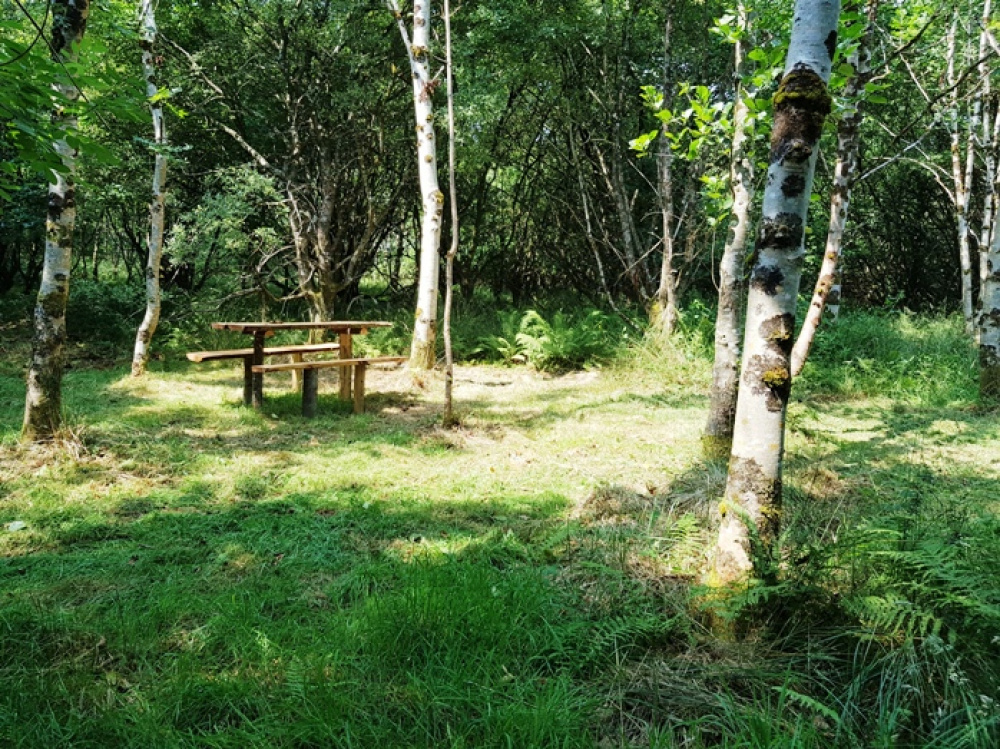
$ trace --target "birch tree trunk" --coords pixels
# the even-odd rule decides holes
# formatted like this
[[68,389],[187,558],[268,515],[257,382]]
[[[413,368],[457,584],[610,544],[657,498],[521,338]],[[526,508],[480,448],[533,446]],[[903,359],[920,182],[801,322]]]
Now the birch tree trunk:
[[703,439],[703,448],[707,458],[723,457],[730,453],[734,426],[739,378],[740,354],[740,325],[739,296],[741,285],[742,264],[750,227],[750,210],[752,203],[753,163],[748,152],[749,139],[747,129],[749,112],[742,83],[746,50],[744,41],[749,33],[749,20],[746,6],[741,2],[737,8],[740,37],[735,46],[734,61],[735,94],[733,115],[734,129],[730,169],[733,204],[729,230],[719,268],[719,295],[715,331],[713,374],[710,396],[709,415]]
[[142,62],[147,97],[150,102],[155,148],[156,146],[150,208],[150,229],[148,237],[148,252],[145,278],[146,286],[146,311],[136,337],[132,365],[132,376],[140,376],[145,373],[149,357],[150,343],[159,322],[161,306],[160,273],[164,234],[165,210],[166,156],[163,150],[168,143],[162,104],[154,99],[159,89],[156,77],[154,52],[157,30],[153,0],[143,0],[140,10]]
[[[61,385],[64,366],[64,347],[66,336],[66,308],[69,290],[72,244],[76,213],[74,176],[77,152],[63,138],[54,145],[65,166],[64,174],[54,174],[54,181],[49,184],[44,261],[41,282],[34,313],[34,328],[32,356],[27,379],[26,405],[23,426],[23,438],[38,441],[52,438],[61,424]],[[58,62],[75,62],[78,57],[78,46],[83,37],[89,13],[89,0],[52,0],[52,58]],[[55,88],[71,109],[81,93],[68,77],[53,84]],[[61,108],[53,113],[53,121],[68,135],[77,129],[77,118],[73,112]]]
[[826,309],[835,317],[839,314],[841,286],[841,256],[852,190],[858,166],[860,132],[863,104],[862,97],[871,74],[870,64],[871,56],[870,46],[880,0],[869,0],[867,6],[867,19],[865,31],[859,39],[858,47],[848,60],[853,70],[845,85],[844,96],[847,106],[838,126],[837,158],[831,199],[830,218],[823,260],[811,302],[801,329],[792,351],[791,376],[799,377]]
[[[674,238],[673,233],[674,217],[673,192],[673,156],[668,123],[664,121],[661,128],[658,156],[658,169],[660,201],[662,224],[662,257],[660,275],[660,282],[656,297],[656,314],[653,323],[658,326],[662,334],[669,337],[673,334],[678,319],[677,292],[677,278],[674,263]],[[669,18],[665,24],[664,43],[664,63],[662,76],[664,107],[671,106],[672,93],[669,80],[671,23]]]
[[439,190],[432,96],[438,82],[430,78],[428,61],[431,13],[430,0],[414,0],[412,41],[396,0],[386,0],[396,20],[408,55],[412,78],[416,129],[419,182],[422,199],[421,236],[417,306],[410,361],[411,369],[432,369],[435,363],[440,241],[444,194]]
[[950,108],[952,173],[954,185],[954,201],[961,273],[962,309],[967,334],[974,331],[972,273],[968,211],[970,202],[975,153],[974,140],[977,127],[978,113],[975,107],[970,122],[965,164],[963,168],[961,148],[961,128],[959,118],[959,93],[955,67],[958,15],[956,11],[947,39],[947,82],[952,91]]
[[451,326],[454,278],[454,261],[459,249],[459,215],[457,202],[456,171],[456,158],[453,73],[452,58],[451,13],[449,0],[444,0],[445,49],[446,53],[446,80],[449,145],[448,154],[449,196],[451,212],[451,242],[446,258],[446,286],[444,310],[443,330],[445,351],[445,392],[443,422],[446,427],[456,423],[453,405],[454,361],[451,336]]
[[[977,96],[982,108],[981,127],[981,147],[983,151],[986,177],[986,189],[984,193],[981,228],[978,241],[980,294],[978,311],[981,316],[986,307],[984,298],[987,281],[990,274],[988,266],[994,222],[994,204],[997,198],[997,145],[1000,138],[1000,106],[994,116],[991,108],[994,104],[991,95],[991,73],[986,54],[989,41],[988,37],[992,11],[992,0],[985,0],[983,9],[979,64],[980,86]],[[981,343],[982,325],[976,327],[977,344]]]
[[[985,275],[981,289],[981,309],[979,317],[980,392],[982,399],[989,402],[1000,400],[1000,232],[997,227],[1000,223],[1000,201],[994,201],[993,234],[984,262]],[[1000,170],[995,176],[996,184],[994,189],[1000,194]]]
[[784,77],[774,99],[774,120],[768,174],[748,300],[744,353],[725,500],[720,505],[721,523],[715,562],[716,580],[728,583],[746,576],[752,569],[764,577],[769,574],[773,546],[779,531],[781,515],[782,464],[786,409],[791,387],[790,357],[804,246],[806,220],[822,127],[833,103],[827,88],[836,47],[840,0],[797,0]]

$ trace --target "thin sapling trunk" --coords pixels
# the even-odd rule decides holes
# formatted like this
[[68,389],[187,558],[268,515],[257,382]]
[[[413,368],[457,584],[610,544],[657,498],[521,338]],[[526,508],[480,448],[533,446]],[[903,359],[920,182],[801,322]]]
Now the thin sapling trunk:
[[161,309],[160,271],[163,248],[165,215],[166,154],[162,151],[167,144],[167,137],[162,103],[156,97],[159,87],[156,78],[154,49],[157,32],[153,0],[143,0],[140,10],[140,20],[142,28],[142,66],[152,118],[155,152],[150,209],[150,230],[148,236],[148,252],[145,276],[146,294],[146,311],[136,336],[132,365],[132,376],[140,376],[145,373],[149,358],[150,343],[158,325]]
[[451,212],[451,242],[446,258],[446,282],[443,327],[446,366],[443,422],[446,427],[456,423],[453,404],[454,362],[451,335],[454,275],[454,261],[459,248],[459,215],[457,202],[455,125],[450,0],[444,0],[444,9],[447,105],[449,144],[448,156],[449,178],[449,196]]
[[750,229],[750,211],[752,203],[753,161],[748,151],[749,139],[748,125],[749,111],[742,82],[749,29],[748,14],[745,4],[740,3],[737,9],[740,34],[735,46],[735,94],[733,116],[734,129],[730,168],[730,175],[733,204],[729,230],[719,268],[719,293],[715,332],[713,374],[709,407],[709,415],[703,439],[703,449],[708,458],[718,458],[730,455],[738,392],[740,357],[740,293],[743,261]]

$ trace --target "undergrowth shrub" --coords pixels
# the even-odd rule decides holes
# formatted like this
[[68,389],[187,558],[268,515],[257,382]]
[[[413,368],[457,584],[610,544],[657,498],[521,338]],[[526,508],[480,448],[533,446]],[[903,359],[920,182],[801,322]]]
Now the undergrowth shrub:
[[[73,281],[67,304],[67,333],[70,339],[91,342],[122,343],[134,337],[145,310],[145,297],[144,286],[122,282],[106,282],[83,278]],[[169,319],[169,303],[163,317]]]
[[[752,713],[789,728],[781,736],[767,735],[772,745],[754,738],[735,746],[868,747],[990,747],[1000,745],[1000,674],[996,648],[1000,638],[1000,576],[988,561],[1000,553],[1000,521],[991,515],[969,514],[942,519],[941,514],[915,521],[913,513],[901,512],[843,533],[834,543],[819,548],[787,547],[785,576],[775,583],[754,585],[722,603],[722,612],[744,636],[756,641],[751,667],[739,674],[723,664],[717,668],[725,714],[734,710],[750,726]],[[692,720],[674,726],[683,736],[743,735],[731,724],[708,730],[705,725]],[[780,690],[787,701],[782,709],[759,697],[764,688]],[[789,721],[789,713],[809,718],[805,724]],[[741,683],[753,685],[750,692],[741,694]]]
[[[620,317],[592,308],[585,308],[573,311],[557,310],[548,315],[535,310],[522,311],[510,310],[495,312],[492,320],[484,320],[483,315],[475,315],[471,321],[485,323],[471,347],[468,338],[461,333],[456,337],[463,340],[464,345],[456,346],[456,351],[471,359],[479,359],[507,364],[526,362],[543,371],[565,371],[607,362],[617,355],[628,338],[628,327]],[[461,330],[468,330],[469,320],[457,326]]]

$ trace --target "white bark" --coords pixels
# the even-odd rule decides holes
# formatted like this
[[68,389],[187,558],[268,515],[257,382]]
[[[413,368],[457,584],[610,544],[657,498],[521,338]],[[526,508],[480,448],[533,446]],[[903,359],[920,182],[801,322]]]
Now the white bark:
[[870,42],[874,29],[879,0],[869,0],[866,29],[849,61],[853,71],[844,88],[846,108],[838,127],[837,159],[831,200],[830,217],[824,255],[811,303],[801,330],[792,351],[791,375],[798,378],[803,368],[826,308],[834,318],[839,314],[841,286],[841,268],[840,263],[852,189],[858,166],[860,127],[862,120],[862,97],[870,75]]
[[962,308],[966,331],[971,334],[974,328],[973,304],[972,269],[970,242],[970,229],[968,217],[975,153],[974,139],[977,130],[978,112],[975,104],[970,120],[965,162],[963,166],[961,139],[961,128],[959,118],[959,96],[955,65],[958,18],[957,11],[947,36],[947,82],[952,91],[950,108],[952,175],[954,187],[953,192],[961,274]]
[[417,145],[418,171],[422,205],[420,254],[417,305],[410,361],[410,367],[414,369],[431,369],[436,359],[435,351],[440,260],[439,255],[444,194],[439,190],[432,96],[438,82],[431,79],[429,69],[429,55],[431,11],[430,0],[414,0],[412,40],[396,0],[386,0],[397,21],[400,33],[407,50],[412,79]]
[[720,457],[730,454],[737,398],[740,361],[740,325],[739,294],[743,260],[750,228],[750,209],[752,204],[753,162],[748,152],[749,138],[747,127],[749,112],[742,83],[745,54],[745,39],[749,32],[748,12],[744,3],[739,3],[737,10],[741,39],[736,42],[734,53],[735,90],[733,112],[734,131],[730,165],[730,178],[733,202],[729,231],[719,269],[719,296],[715,329],[713,375],[708,417],[703,443],[708,457]]
[[[64,366],[64,347],[66,336],[66,306],[68,299],[73,235],[76,215],[74,178],[77,152],[62,139],[53,145],[66,167],[63,174],[54,174],[54,180],[49,186],[44,261],[41,282],[34,314],[34,329],[32,357],[28,373],[23,435],[27,440],[45,440],[54,437],[61,424],[61,385]],[[52,58],[58,62],[75,62],[78,57],[78,46],[83,37],[89,13],[89,0],[53,0]],[[78,99],[81,93],[68,77],[52,85],[71,108]],[[73,133],[78,128],[75,114],[60,109],[53,114],[53,119],[65,133]]]
[[140,15],[142,39],[142,65],[147,97],[150,102],[155,151],[150,210],[150,229],[147,239],[148,256],[145,274],[146,296],[146,311],[137,333],[133,354],[132,376],[140,376],[145,373],[148,362],[150,343],[158,325],[161,308],[160,274],[164,235],[167,161],[163,149],[168,143],[162,103],[154,100],[159,88],[157,83],[154,50],[157,33],[154,0],[142,0]]
[[[1000,231],[996,230],[1000,217],[1000,203],[994,200],[994,232],[983,264],[985,272],[981,292],[981,308],[979,319],[980,392],[983,400],[992,401],[1000,400]],[[997,175],[996,189],[1000,192],[1000,175]]]
[[[993,226],[993,207],[996,199],[997,143],[1000,138],[1000,107],[995,116],[991,118],[991,71],[986,56],[989,43],[989,24],[991,20],[992,8],[991,0],[985,0],[983,8],[982,29],[980,36],[979,65],[980,87],[977,93],[977,100],[982,108],[981,125],[981,147],[983,151],[987,187],[984,193],[981,228],[978,241],[980,297],[979,302],[979,314],[983,313],[985,288],[989,274],[988,263]],[[976,331],[977,343],[980,343],[982,326],[977,324]]]
[[806,219],[823,123],[830,110],[831,100],[827,88],[835,51],[840,0],[797,0],[784,78],[774,100],[774,120],[768,176],[763,201],[763,213],[750,282],[743,361],[726,495],[720,507],[721,524],[716,555],[716,575],[719,582],[738,580],[755,568],[760,575],[767,576],[780,524],[783,449],[787,403],[791,387],[790,356],[804,245]]

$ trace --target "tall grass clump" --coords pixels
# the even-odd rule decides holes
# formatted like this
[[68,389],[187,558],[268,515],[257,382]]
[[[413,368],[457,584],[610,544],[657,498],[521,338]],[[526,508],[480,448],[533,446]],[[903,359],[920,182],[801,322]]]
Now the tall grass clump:
[[974,401],[976,396],[976,362],[974,349],[962,328],[962,321],[958,316],[938,317],[908,313],[853,312],[821,328],[809,361],[796,387],[809,394],[854,397],[879,396],[892,398],[903,403],[938,407]]
[[671,390],[702,394],[706,393],[711,380],[714,333],[714,309],[695,299],[685,309],[679,320],[677,328],[670,337],[655,328],[646,328],[643,333],[632,340],[616,362],[621,369],[629,371],[633,377],[653,385]]

